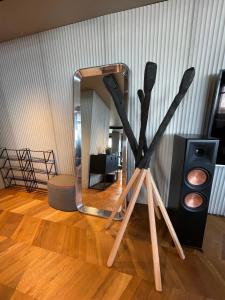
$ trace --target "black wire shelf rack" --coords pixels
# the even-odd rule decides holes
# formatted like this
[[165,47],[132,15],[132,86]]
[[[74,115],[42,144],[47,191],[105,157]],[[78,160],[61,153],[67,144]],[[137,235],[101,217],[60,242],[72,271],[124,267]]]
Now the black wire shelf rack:
[[0,148],[0,171],[4,184],[5,188],[13,186],[20,185],[25,186],[27,191],[30,192],[38,188],[43,188],[47,183],[49,179],[57,174],[55,156],[53,150],[42,151],[32,150],[28,148],[18,149],[12,149],[3,147],[5,148]]

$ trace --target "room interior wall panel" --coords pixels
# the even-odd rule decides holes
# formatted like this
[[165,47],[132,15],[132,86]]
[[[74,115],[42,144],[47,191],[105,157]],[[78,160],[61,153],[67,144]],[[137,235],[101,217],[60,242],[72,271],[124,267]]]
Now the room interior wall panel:
[[[14,132],[10,122],[9,116],[6,105],[5,100],[5,96],[2,88],[0,83],[0,142],[1,140],[0,147],[1,147],[5,145],[8,145],[8,147],[14,147],[15,145],[15,143]],[[0,178],[0,188],[4,187],[4,185],[1,175]],[[7,127],[7,132],[6,130]]]
[[[43,105],[46,109],[45,114],[40,118],[45,118],[46,114],[52,117],[52,124],[49,124],[43,139],[43,146],[49,136],[51,145],[55,144],[59,160],[60,171],[66,173],[73,173],[73,136],[72,113],[72,77],[76,69],[109,63],[122,62],[126,63],[130,69],[129,86],[129,118],[136,136],[138,136],[140,107],[136,94],[137,90],[142,87],[145,61],[152,60],[158,63],[158,71],[156,83],[152,96],[151,109],[147,131],[147,135],[149,142],[159,125],[178,89],[183,72],[186,68],[192,66],[196,66],[196,76],[193,85],[175,115],[166,132],[165,136],[159,146],[153,164],[153,169],[159,187],[165,201],[167,200],[172,152],[173,133],[197,133],[201,132],[209,89],[211,85],[211,77],[219,72],[220,68],[225,68],[225,41],[224,37],[225,23],[225,2],[221,0],[170,0],[167,1],[102,17],[55,29],[22,39],[0,44],[1,82],[5,102],[16,143],[19,139],[21,143],[32,141],[33,130],[26,131],[26,121],[19,123],[19,128],[26,133],[26,137],[19,138],[15,129],[19,122],[14,120],[16,112],[17,119],[27,111],[29,100],[36,103],[43,100]],[[210,208],[210,213],[217,212],[221,207],[221,197],[215,197],[221,177],[225,170],[218,166],[216,170]],[[133,168],[132,154],[128,151],[129,176]],[[33,90],[38,91],[38,102],[33,100]],[[12,81],[11,74],[15,65],[16,71]],[[10,107],[11,97],[17,108]],[[33,128],[37,128],[38,122],[33,124]],[[23,109],[19,108],[20,103],[24,105]]]
[[53,133],[53,126],[49,104],[48,94],[47,92],[43,70],[43,65],[41,57],[41,52],[37,34],[28,37],[15,40],[5,43],[0,44],[1,95],[1,106],[4,105],[5,109],[3,108],[1,114],[5,115],[1,121],[1,146],[16,148],[22,148],[27,147],[33,150],[44,150],[53,149],[56,153],[55,141]]
[[89,166],[90,162],[89,158],[90,152],[90,147],[91,127],[92,116],[93,102],[93,91],[86,91],[81,93],[81,114],[82,126],[81,130],[82,144],[83,145],[82,150],[82,163],[81,161],[82,167],[82,187],[84,188],[88,188],[89,178]]
[[225,179],[225,166],[218,165],[215,170],[214,177],[212,185],[211,196],[209,206],[209,213],[225,216],[225,203],[224,199],[225,191],[225,183],[224,185]]
[[105,64],[104,38],[103,31],[104,27],[102,18],[94,19],[44,32],[39,34],[41,48],[42,52],[44,68],[53,120],[58,154],[60,158],[59,165],[60,172],[72,174],[74,170],[73,163],[73,112],[73,76],[76,70],[86,67]]
[[[88,162],[90,162],[90,156],[91,154],[95,154],[104,153],[105,150],[108,144],[109,132],[110,111],[108,106],[107,106],[103,100],[96,92],[97,91],[93,91],[93,100],[91,120],[91,128],[90,145],[90,149],[89,154],[87,158]],[[91,174],[90,179],[90,186],[92,186],[100,182],[104,179],[102,174]],[[89,172],[89,167],[88,169],[88,174]]]
[[4,94],[2,86],[0,84],[0,138],[1,144],[0,146],[8,145],[8,147],[14,147],[16,143],[15,141],[13,128],[11,125],[9,115],[6,104],[5,94]]

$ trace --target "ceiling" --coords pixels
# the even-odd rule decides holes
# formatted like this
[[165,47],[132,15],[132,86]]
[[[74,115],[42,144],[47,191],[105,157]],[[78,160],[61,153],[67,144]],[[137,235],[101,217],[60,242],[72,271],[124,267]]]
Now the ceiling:
[[31,34],[81,21],[107,14],[142,6],[166,0],[88,0],[0,0],[0,42]]

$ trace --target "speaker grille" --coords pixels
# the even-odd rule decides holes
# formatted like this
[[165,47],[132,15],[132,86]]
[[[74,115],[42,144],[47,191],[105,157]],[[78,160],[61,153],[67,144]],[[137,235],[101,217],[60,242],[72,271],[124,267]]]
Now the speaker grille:
[[184,201],[185,205],[189,208],[193,209],[198,208],[203,204],[204,200],[204,198],[198,193],[192,192],[194,193],[190,193],[185,196]]
[[188,172],[187,177],[187,181],[190,185],[195,186],[200,186],[206,184],[208,180],[208,172],[206,170],[195,168]]

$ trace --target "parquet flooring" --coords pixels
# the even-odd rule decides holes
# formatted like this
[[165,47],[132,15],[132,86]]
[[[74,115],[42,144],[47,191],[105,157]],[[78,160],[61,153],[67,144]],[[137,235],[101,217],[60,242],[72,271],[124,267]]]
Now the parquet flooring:
[[[181,300],[185,299],[225,299],[225,218],[213,216],[209,216],[206,230],[203,253],[196,250],[185,248],[186,257],[185,261],[180,260],[172,244],[166,228],[162,221],[157,222],[163,289],[162,293],[155,292],[154,286],[151,248],[149,234],[147,208],[142,205],[137,205],[129,225],[114,265],[110,269],[106,267],[106,262],[120,223],[116,221],[109,231],[103,230],[106,220],[90,216],[83,215],[78,212],[61,212],[49,207],[47,200],[47,192],[41,190],[28,194],[23,188],[0,190],[0,299],[28,300],[33,299],[67,300],[100,299],[110,300],[123,299],[136,299],[140,300],[151,299]],[[110,191],[106,196],[110,199]]]
[[94,189],[87,189],[83,188],[82,191],[82,198],[83,202],[85,205],[94,207],[107,210],[113,210],[114,205],[115,201],[119,198],[122,192],[122,188],[125,187],[126,183],[126,175],[124,172],[122,175],[122,170],[119,170],[118,175],[118,180],[107,188],[107,189],[103,191]]

